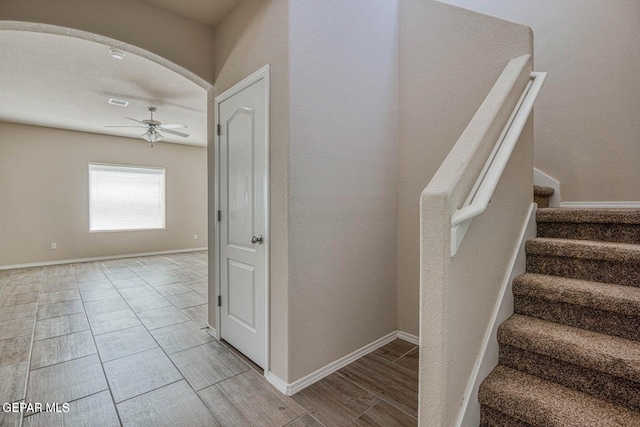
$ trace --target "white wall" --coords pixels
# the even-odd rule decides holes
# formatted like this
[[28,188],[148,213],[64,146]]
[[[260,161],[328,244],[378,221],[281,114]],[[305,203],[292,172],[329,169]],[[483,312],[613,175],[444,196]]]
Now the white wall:
[[370,343],[396,329],[396,222],[398,146],[398,59],[397,42],[398,28],[396,0],[326,0],[290,0],[289,18],[291,123],[289,165],[289,271],[290,333],[290,380],[296,380]]
[[640,73],[640,2],[632,0],[445,0],[450,3],[529,25],[535,33],[536,70],[549,72],[544,91],[536,105],[535,128],[535,167],[561,181],[562,201],[611,201],[640,200],[640,167],[640,146],[637,139],[640,134],[640,85],[637,80]]
[[[175,144],[156,143],[153,149],[143,140],[0,122],[0,249],[0,266],[118,255],[207,247],[207,169],[205,148]],[[90,162],[143,166],[164,167],[166,176],[166,230],[89,233],[88,166]],[[50,242],[57,242],[57,250],[50,250]]]

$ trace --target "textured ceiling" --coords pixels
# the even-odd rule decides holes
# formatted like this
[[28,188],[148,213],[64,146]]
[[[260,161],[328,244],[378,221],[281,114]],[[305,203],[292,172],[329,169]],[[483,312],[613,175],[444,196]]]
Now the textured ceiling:
[[210,27],[214,27],[238,4],[240,0],[182,0],[178,1],[174,0],[142,0],[148,3],[166,10],[172,13],[202,24]]
[[[163,123],[183,123],[189,127],[178,130],[191,135],[187,139],[166,134],[164,141],[194,145],[206,146],[207,138],[206,107],[207,103],[205,90],[189,80],[147,59],[128,53],[121,60],[115,59],[109,54],[109,47],[97,43],[66,36],[18,31],[0,31],[0,121],[4,121],[136,138],[146,131],[141,128],[105,128],[106,125],[137,125],[124,116],[141,120],[149,118],[147,106],[156,106],[158,110],[154,118]],[[107,104],[110,97],[131,101],[127,108]]]

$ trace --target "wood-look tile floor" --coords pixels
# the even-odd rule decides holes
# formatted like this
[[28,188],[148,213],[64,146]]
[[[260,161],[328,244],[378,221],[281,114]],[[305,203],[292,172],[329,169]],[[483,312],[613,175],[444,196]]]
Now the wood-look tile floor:
[[207,251],[0,271],[0,404],[17,402],[70,403],[67,413],[46,412],[17,414],[0,411],[0,426],[100,426],[263,426],[267,427],[400,426],[417,426],[418,348],[406,341],[396,340],[291,397],[284,396],[266,382],[260,369],[226,343],[217,341],[207,332]]

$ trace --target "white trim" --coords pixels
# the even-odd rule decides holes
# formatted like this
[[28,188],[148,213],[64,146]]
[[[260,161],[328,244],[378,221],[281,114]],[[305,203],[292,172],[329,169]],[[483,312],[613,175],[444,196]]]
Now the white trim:
[[402,339],[411,343],[417,346],[419,345],[419,337],[402,331],[398,331],[397,334],[397,338]]
[[517,245],[513,252],[486,330],[478,356],[475,363],[465,391],[464,398],[456,419],[455,427],[468,426],[477,426],[480,422],[480,406],[477,397],[480,384],[498,364],[498,353],[497,330],[500,325],[514,313],[513,303],[512,280],[526,271],[526,261],[525,242],[536,236],[536,221],[535,217],[537,205],[532,202],[522,227]]
[[561,202],[559,207],[570,208],[634,208],[640,208],[640,201],[575,201],[573,202]]
[[533,181],[536,186],[550,187],[554,189],[554,193],[549,199],[549,207],[557,207],[561,206],[560,186],[560,182],[554,178],[538,169],[534,168],[533,173]]
[[219,340],[218,335],[216,328],[212,327],[211,325],[207,323],[207,333],[217,340]]
[[3,266],[0,266],[0,270],[46,266],[64,264],[88,262],[126,258],[130,258],[177,253],[193,252],[207,250],[207,247],[200,247],[202,248],[197,248],[173,250],[151,252],[130,254],[105,256],[84,258],[61,260],[41,262],[27,263]]
[[266,64],[258,73],[262,74],[265,81],[265,143],[266,147],[265,166],[264,194],[265,200],[265,214],[264,212],[266,242],[265,251],[265,312],[266,332],[265,355],[265,362],[264,371],[269,373],[270,363],[270,267],[270,244],[271,240],[270,217],[271,183],[270,178],[271,174],[270,161],[271,156],[270,143],[270,134],[271,130],[270,123],[271,113],[270,105],[270,91],[271,87],[270,78],[270,65]]
[[284,395],[290,396],[293,394],[290,390],[291,386],[271,372],[265,372],[265,379]]
[[[216,97],[214,100],[214,154],[215,158],[214,175],[214,213],[215,217],[214,222],[214,249],[215,253],[214,258],[213,269],[214,273],[213,278],[209,278],[209,283],[213,279],[214,285],[214,292],[216,324],[220,326],[221,318],[221,311],[217,303],[220,292],[219,280],[220,274],[219,268],[220,254],[220,222],[218,219],[218,213],[220,209],[219,193],[220,171],[219,161],[220,155],[220,137],[217,131],[219,120],[219,104]],[[220,329],[217,329],[214,337],[220,341],[221,339]],[[209,306],[209,311],[212,309]]]
[[[265,80],[265,163],[264,214],[265,226],[264,230],[265,262],[265,329],[266,337],[264,371],[265,378],[269,378],[270,357],[270,226],[270,133],[270,64],[266,65],[214,98],[214,130],[220,122],[220,103],[261,80]],[[220,295],[220,276],[219,259],[220,255],[219,222],[216,217],[215,224],[215,248],[216,254],[214,258],[214,288],[216,297]],[[215,142],[215,183],[214,187],[215,199],[215,216],[220,208],[219,198],[220,172],[219,162],[220,138],[216,131]],[[221,325],[221,311],[216,308],[217,325]],[[221,340],[221,330],[217,329],[215,338]]]
[[287,396],[291,396],[317,382],[348,365],[358,359],[372,352],[398,338],[406,340],[418,346],[418,337],[401,331],[394,331],[327,365],[304,377],[291,383],[287,383],[271,372],[265,372],[265,379],[269,382],[278,390]]
[[363,347],[337,360],[314,372],[288,385],[287,389],[288,395],[292,395],[300,391],[325,377],[346,366],[356,360],[372,352],[394,340],[398,337],[398,332],[394,331]]

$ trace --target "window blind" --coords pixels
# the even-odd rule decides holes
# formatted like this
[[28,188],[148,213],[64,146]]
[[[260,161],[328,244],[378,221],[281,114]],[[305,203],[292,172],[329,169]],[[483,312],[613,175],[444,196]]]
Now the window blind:
[[129,166],[94,164],[89,164],[90,218],[90,231],[138,230],[143,229],[161,229],[165,227],[165,170],[161,168],[149,168]]

